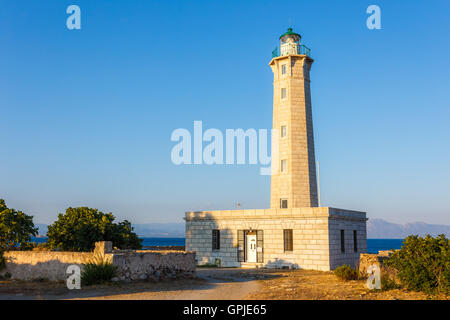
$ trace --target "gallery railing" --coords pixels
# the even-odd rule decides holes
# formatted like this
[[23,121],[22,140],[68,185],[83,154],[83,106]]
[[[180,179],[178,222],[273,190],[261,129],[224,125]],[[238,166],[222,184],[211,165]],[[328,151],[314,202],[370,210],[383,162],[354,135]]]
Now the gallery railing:
[[[301,45],[296,47],[296,54],[310,56],[311,54],[311,49],[304,45]],[[287,52],[281,55],[280,55],[278,47],[276,47],[272,52],[272,58],[275,58],[284,55],[290,54],[292,53],[291,50],[285,51]]]

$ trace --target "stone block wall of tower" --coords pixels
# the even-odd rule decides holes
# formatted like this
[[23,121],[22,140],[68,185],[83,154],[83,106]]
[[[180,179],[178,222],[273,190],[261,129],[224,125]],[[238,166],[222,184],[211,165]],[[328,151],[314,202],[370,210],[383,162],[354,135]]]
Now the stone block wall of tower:
[[316,171],[312,116],[309,72],[313,60],[305,55],[289,55],[275,58],[271,61],[270,65],[274,74],[273,128],[280,131],[283,125],[287,128],[285,138],[280,133],[278,161],[287,160],[287,168],[285,172],[281,172],[281,165],[278,165],[278,171],[271,178],[271,208],[280,208],[280,199],[288,199],[288,208],[313,207],[318,206]]

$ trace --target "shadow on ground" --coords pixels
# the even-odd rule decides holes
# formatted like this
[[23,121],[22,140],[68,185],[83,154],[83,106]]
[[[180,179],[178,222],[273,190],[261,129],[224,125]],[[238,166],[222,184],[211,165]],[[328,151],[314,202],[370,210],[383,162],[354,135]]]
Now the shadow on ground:
[[265,280],[272,280],[283,276],[279,274],[275,274],[276,270],[260,269],[218,268],[198,268],[196,278],[192,279],[165,280],[157,282],[137,282],[129,283],[121,282],[85,287],[80,290],[68,290],[64,282],[48,282],[0,281],[0,299],[14,300],[31,299],[49,299],[53,300],[62,299],[131,299],[136,300],[147,299],[240,299],[258,289],[258,281]]

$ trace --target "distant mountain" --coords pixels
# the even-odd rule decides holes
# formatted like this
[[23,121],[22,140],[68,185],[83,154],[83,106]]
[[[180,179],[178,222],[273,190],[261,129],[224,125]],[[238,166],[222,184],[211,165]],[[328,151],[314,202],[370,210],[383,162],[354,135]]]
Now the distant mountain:
[[45,236],[47,234],[48,226],[49,225],[43,224],[35,224],[35,227],[39,228],[38,229],[38,234],[41,236]]
[[137,224],[131,225],[134,227],[134,231],[138,236],[143,237],[171,237],[175,238],[179,237],[184,238],[185,236],[185,223],[149,223],[147,224]]
[[[369,219],[367,223],[367,238],[398,239],[402,239],[409,235],[415,234],[422,236],[429,234],[433,236],[444,234],[448,237],[450,237],[450,225],[444,225],[428,224],[421,222],[408,223],[402,225],[389,222],[382,219]],[[148,223],[146,224],[133,224],[134,230],[140,237],[171,237],[175,238],[180,237],[185,237],[185,223]],[[43,224],[35,224],[39,229],[39,235],[45,235],[47,232],[47,225]]]
[[[134,229],[133,231],[141,237],[156,237],[154,238],[163,237],[170,237],[175,238],[179,237],[184,238],[185,236],[185,223],[149,223],[147,224],[138,224],[132,225]],[[34,224],[38,228],[38,232],[40,236],[45,236],[49,227],[45,224]]]
[[427,224],[423,222],[418,222],[403,224],[397,224],[386,221],[382,219],[369,219],[367,223],[367,238],[402,239],[410,235],[415,235],[424,236],[428,234],[432,236],[436,236],[440,234],[445,234],[448,238],[450,235],[450,226],[448,225]]

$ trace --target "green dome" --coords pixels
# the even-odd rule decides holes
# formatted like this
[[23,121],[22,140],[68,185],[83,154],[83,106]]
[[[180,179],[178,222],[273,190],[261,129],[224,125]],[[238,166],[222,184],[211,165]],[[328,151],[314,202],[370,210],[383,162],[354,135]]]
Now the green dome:
[[280,36],[280,39],[285,36],[290,35],[298,36],[300,39],[301,37],[299,34],[295,33],[294,33],[292,28],[288,28],[288,31]]

